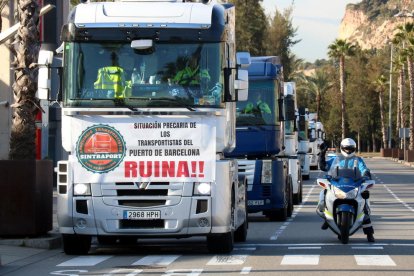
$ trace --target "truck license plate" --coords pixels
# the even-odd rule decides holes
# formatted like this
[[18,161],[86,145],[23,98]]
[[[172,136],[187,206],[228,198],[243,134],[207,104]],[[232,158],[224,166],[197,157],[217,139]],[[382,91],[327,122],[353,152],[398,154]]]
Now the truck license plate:
[[160,219],[161,217],[161,212],[158,210],[153,210],[151,211],[124,211],[123,213],[123,217],[124,219],[133,220],[153,219]]
[[264,200],[248,200],[248,206],[253,206],[264,205]]

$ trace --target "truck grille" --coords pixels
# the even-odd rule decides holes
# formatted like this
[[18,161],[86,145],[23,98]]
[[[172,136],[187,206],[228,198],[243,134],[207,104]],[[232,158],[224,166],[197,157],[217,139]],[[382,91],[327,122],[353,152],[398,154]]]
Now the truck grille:
[[239,174],[243,176],[244,175],[247,179],[247,183],[251,185],[252,183],[253,185],[255,168],[256,161],[254,160],[238,160],[238,168]]
[[271,192],[271,186],[268,186],[262,185],[262,193],[263,197],[270,197],[272,193]]
[[101,184],[102,195],[105,204],[115,206],[143,208],[171,205],[177,204],[180,201],[185,183],[154,182],[137,183],[131,182],[117,182],[115,183]]

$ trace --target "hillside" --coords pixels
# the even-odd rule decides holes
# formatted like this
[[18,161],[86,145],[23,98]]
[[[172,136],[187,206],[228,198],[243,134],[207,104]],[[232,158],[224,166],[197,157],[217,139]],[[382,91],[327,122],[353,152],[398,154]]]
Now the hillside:
[[411,0],[364,0],[359,3],[347,5],[344,17],[343,18],[339,30],[338,38],[345,39],[353,43],[357,42],[363,49],[382,48],[387,41],[393,37],[393,33],[396,27],[413,19],[414,18],[402,17],[396,17],[401,11],[410,12],[414,12],[414,2]]

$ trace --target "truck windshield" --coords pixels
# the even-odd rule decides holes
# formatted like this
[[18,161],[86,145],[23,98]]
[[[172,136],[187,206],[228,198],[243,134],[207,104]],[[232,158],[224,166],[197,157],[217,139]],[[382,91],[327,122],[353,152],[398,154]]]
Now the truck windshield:
[[249,84],[248,101],[237,102],[237,111],[236,115],[237,121],[237,126],[271,125],[275,125],[279,123],[278,116],[279,112],[278,111],[277,96],[280,92],[276,90],[278,86],[276,81],[273,82],[267,81],[258,81],[250,82]]
[[217,43],[187,44],[156,43],[153,48],[144,50],[134,50],[129,43],[66,43],[65,48],[64,105],[68,107],[126,107],[130,108],[149,107],[218,107],[222,106],[223,92],[223,81],[224,44]]

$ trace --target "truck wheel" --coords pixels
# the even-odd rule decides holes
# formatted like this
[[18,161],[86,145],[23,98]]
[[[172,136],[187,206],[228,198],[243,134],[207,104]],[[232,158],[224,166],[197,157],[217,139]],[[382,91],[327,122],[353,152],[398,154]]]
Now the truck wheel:
[[86,255],[90,249],[91,245],[91,236],[86,235],[66,234],[62,234],[63,245],[63,249],[66,255]]
[[293,195],[293,203],[294,205],[298,205],[298,204],[302,203],[303,199],[303,191],[302,180],[302,176],[299,170],[298,177],[298,185],[299,185],[298,189],[298,193]]
[[245,208],[245,219],[242,225],[241,224],[237,230],[236,230],[234,234],[234,238],[236,242],[245,242],[247,237],[248,227],[247,202],[247,197],[246,195]]
[[290,217],[292,216],[293,211],[294,207],[293,202],[293,190],[291,178],[289,178],[288,184],[287,186],[288,188],[286,192],[287,200],[287,216]]
[[231,214],[230,223],[232,230],[229,232],[221,234],[216,234],[208,235],[207,238],[207,247],[209,252],[212,253],[228,253],[232,252],[234,245],[234,236],[235,214],[235,193],[233,188],[232,187],[231,204]]

